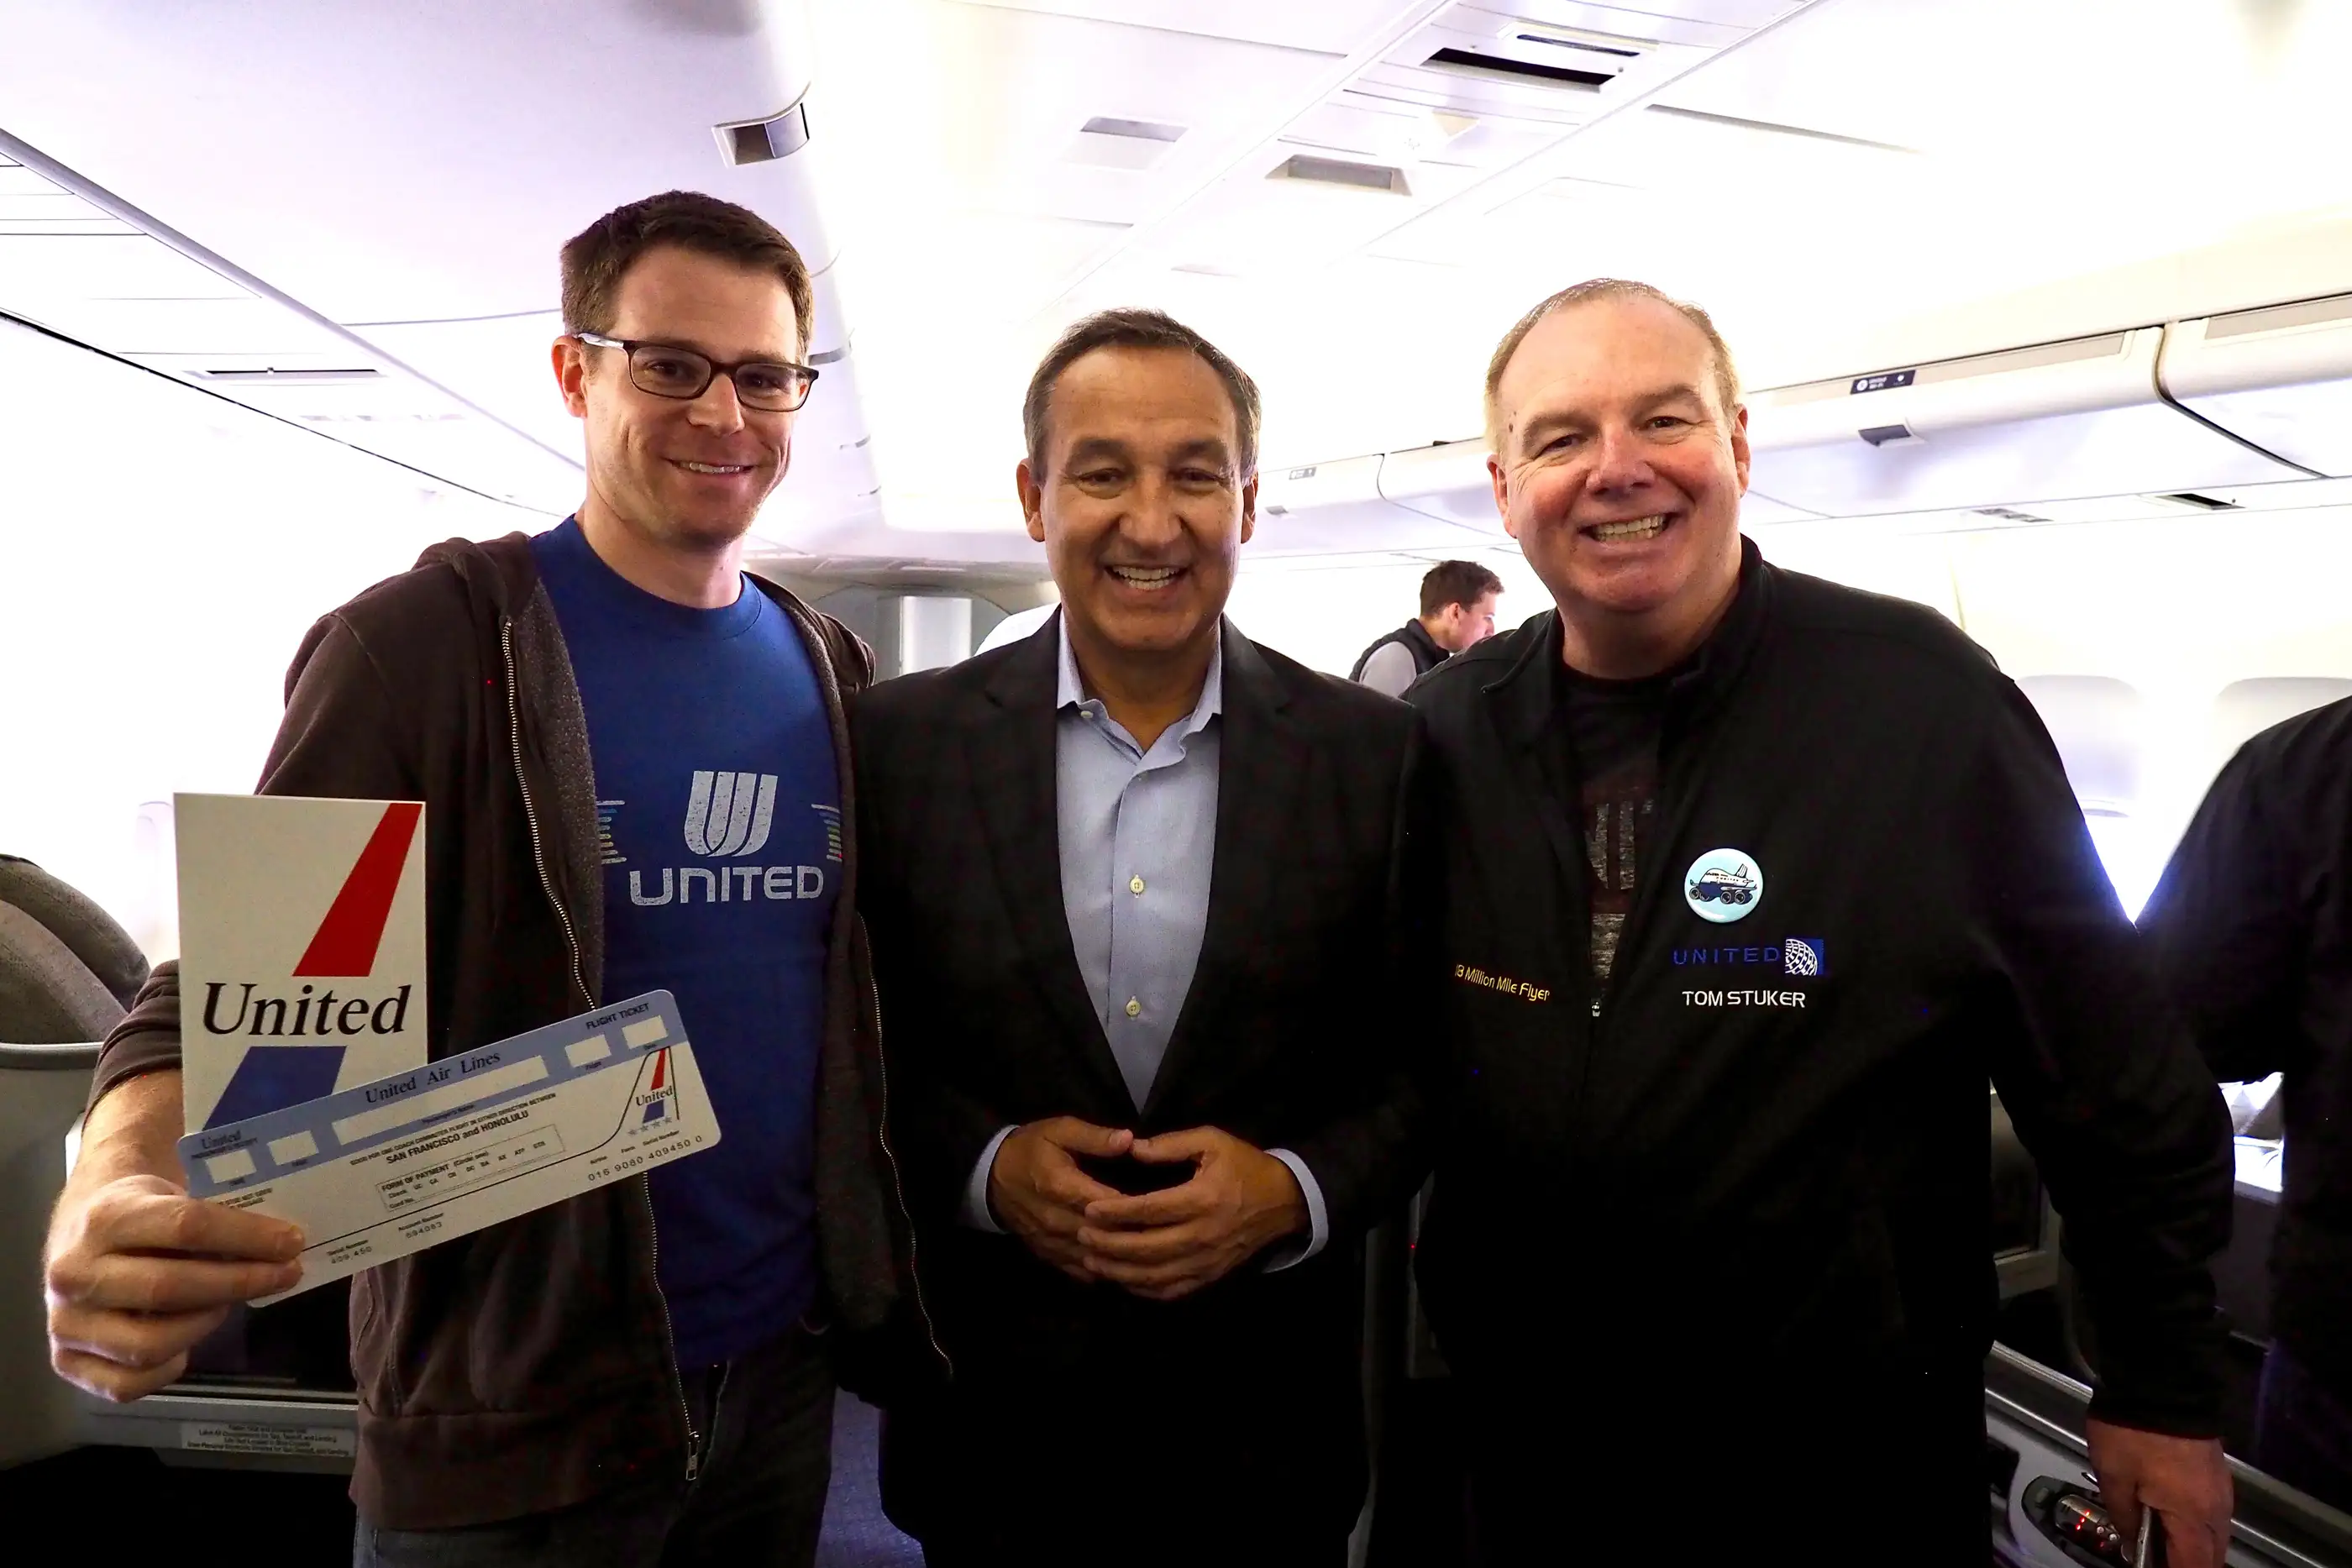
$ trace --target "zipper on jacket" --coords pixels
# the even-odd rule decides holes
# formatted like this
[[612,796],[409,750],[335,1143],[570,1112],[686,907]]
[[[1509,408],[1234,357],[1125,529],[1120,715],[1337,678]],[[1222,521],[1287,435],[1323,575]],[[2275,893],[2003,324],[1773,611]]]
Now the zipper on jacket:
[[[512,619],[502,615],[500,630],[511,752],[534,863],[542,889],[555,913],[566,940],[572,979],[585,1008],[593,1009],[596,1000],[586,986],[580,946],[572,918],[554,888],[544,859],[542,836],[526,773],[520,733],[518,688],[512,648]],[[674,1394],[688,1439],[686,1479],[691,1484],[699,1473],[701,1439],[692,1420],[676,1349],[674,1327],[667,1300],[658,1283],[658,1237],[648,1181],[641,1175],[635,1181],[645,1209],[649,1239],[649,1266],[654,1273],[655,1295],[660,1310]]]
[[[866,987],[872,1015],[880,1091],[879,1121],[876,1134],[890,1174],[892,1189],[908,1240],[908,1274],[916,1306],[931,1349],[952,1378],[952,1363],[939,1340],[922,1292],[918,1264],[919,1241],[903,1190],[903,1182],[888,1133],[888,1072],[885,1054],[878,984],[872,977],[870,952]],[[821,669],[828,703],[828,717],[844,721],[835,735],[835,745],[843,750],[836,766],[846,763],[845,704],[828,643],[818,628],[809,625],[798,613],[789,612],[804,641],[814,641],[824,657],[814,661]],[[856,852],[854,842],[845,842],[845,854]]]
[[[1627,957],[1637,952],[1636,940],[1648,933],[1644,919],[1657,901],[1663,874],[1655,862],[1656,853],[1678,825],[1668,805],[1674,795],[1668,764],[1665,723],[1662,718],[1659,739],[1653,835],[1637,862],[1633,903],[1628,911],[1609,977],[1591,996],[1585,1070],[1588,1080],[1598,1054],[1604,1015],[1610,1014]],[[1588,929],[1591,919],[1591,892],[1588,884],[1584,914]]]

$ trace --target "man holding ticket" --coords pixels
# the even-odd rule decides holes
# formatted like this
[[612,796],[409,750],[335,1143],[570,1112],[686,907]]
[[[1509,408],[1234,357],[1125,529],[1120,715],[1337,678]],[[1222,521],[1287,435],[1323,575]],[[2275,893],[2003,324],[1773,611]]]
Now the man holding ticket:
[[[260,794],[425,802],[430,1064],[402,1079],[205,1131],[193,1199],[173,1145],[182,1125],[179,976],[165,965],[101,1055],[81,1155],[53,1222],[47,1273],[54,1364],[83,1388],[130,1400],[169,1384],[226,1306],[294,1287],[304,1249],[320,1274],[353,1267],[352,1361],[361,1397],[356,1560],[362,1564],[805,1564],[813,1560],[828,1473],[833,1378],[824,1346],[920,1319],[908,1231],[883,1136],[879,1030],[853,901],[856,877],[844,699],[869,678],[867,653],[843,628],[740,567],[745,532],[788,465],[795,414],[811,392],[812,283],[791,243],[757,214],[707,196],[673,192],[607,214],[564,247],[556,382],[585,431],[587,493],[574,518],[539,537],[451,542],[320,621],[297,656]],[[247,1197],[304,1216],[319,1236],[235,1206]],[[367,1267],[436,1234],[456,1238]]]
[[1245,373],[1201,335],[1157,312],[1118,310],[1081,320],[1051,350],[1031,382],[1018,492],[1061,591],[1061,612],[1024,643],[868,691],[852,709],[867,848],[866,890],[928,1292],[957,1375],[933,1396],[891,1405],[882,1456],[884,1502],[937,1568],[998,1563],[1340,1563],[1367,1486],[1359,1356],[1362,1233],[1402,1204],[1414,1185],[1425,1095],[1416,1053],[1431,1039],[1430,967],[1406,925],[1429,901],[1415,889],[1417,717],[1390,697],[1312,672],[1241,635],[1221,614],[1255,517],[1258,393]]

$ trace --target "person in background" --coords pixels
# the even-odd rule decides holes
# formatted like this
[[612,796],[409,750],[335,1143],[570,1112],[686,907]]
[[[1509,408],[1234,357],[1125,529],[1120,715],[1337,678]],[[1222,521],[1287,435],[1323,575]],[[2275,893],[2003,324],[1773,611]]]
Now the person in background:
[[1422,579],[1419,617],[1376,640],[1360,654],[1349,677],[1391,696],[1400,695],[1417,678],[1447,658],[1495,634],[1496,602],[1504,588],[1500,579],[1489,569],[1464,559],[1439,562]]
[[1034,634],[955,666],[877,684],[852,706],[868,920],[926,1291],[954,1377],[888,1406],[881,1458],[883,1503],[937,1568],[1002,1563],[1339,1565],[1367,1488],[1358,1341],[1364,1307],[1357,1241],[1419,1182],[1426,1090],[1415,1070],[1434,1009],[1423,944],[1409,932],[1433,901],[1410,885],[1419,724],[1411,709],[1254,644],[1222,615],[1255,515],[1258,394],[1246,374],[1198,333],[1155,311],[1110,310],[1075,323],[1032,377],[1016,482],[1031,535],[1045,545],[1062,605]]
[[2352,698],[2295,716],[2250,739],[2217,777],[2139,917],[2157,965],[2216,1078],[2240,1082],[2283,1073],[2284,1182],[2271,1259],[2273,1343],[2264,1359],[2258,1393],[2253,1461],[2262,1470],[2335,1507],[2352,1512]]
[[[1987,1230],[1987,1080],[1997,1089],[2053,1193],[2103,1350],[2086,1446],[2126,1538],[2155,1509],[2176,1568],[2218,1568],[2228,1539],[2231,1486],[2219,1440],[2222,1340],[2210,1262],[2228,1236],[2232,1173],[2227,1113],[2113,894],[2057,755],[2032,708],[1980,649],[1933,611],[1772,568],[1738,528],[1750,457],[1731,356],[1706,315],[1642,284],[1601,279],[1545,299],[1497,345],[1486,384],[1494,498],[1555,608],[1438,667],[1407,698],[1426,716],[1444,856],[1438,948],[1449,1002],[1440,1032],[1458,1052],[1415,1267],[1429,1320],[1465,1397],[1476,1543],[1489,1563],[1758,1557],[1798,1542],[1813,1563],[1985,1563],[1984,1370],[1996,1295]],[[1824,1509],[1844,1454],[1878,1454],[1850,1528]]]
[[[586,492],[574,517],[538,536],[450,542],[319,621],[297,655],[259,793],[425,801],[431,1054],[449,1057],[655,988],[675,994],[725,1133],[718,1146],[355,1276],[351,1356],[360,1398],[354,1493],[359,1567],[805,1568],[814,1559],[829,1473],[834,1370],[844,1340],[896,1344],[915,1298],[910,1239],[884,1137],[879,1036],[851,894],[856,873],[844,699],[869,677],[866,651],[840,626],[741,567],[746,532],[789,465],[795,416],[811,390],[812,281],[793,246],[757,214],[706,195],[673,192],[614,210],[564,246],[554,382],[584,432]],[[171,1384],[228,1305],[293,1285],[304,1240],[293,1225],[187,1197],[174,1147],[182,1127],[177,965],[164,964],[101,1051],[79,1157],[54,1214],[46,1262],[53,1365],[90,1392],[128,1401]],[[709,896],[751,858],[772,869],[731,901]]]

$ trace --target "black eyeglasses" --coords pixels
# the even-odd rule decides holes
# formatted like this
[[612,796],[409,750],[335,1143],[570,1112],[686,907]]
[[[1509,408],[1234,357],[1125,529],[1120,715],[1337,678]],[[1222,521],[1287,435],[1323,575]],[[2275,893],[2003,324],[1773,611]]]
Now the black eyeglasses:
[[763,413],[794,412],[803,405],[819,373],[817,369],[786,361],[745,361],[722,364],[694,350],[656,342],[617,340],[590,331],[572,334],[582,343],[625,351],[630,382],[641,391],[663,398],[688,401],[700,397],[720,372],[729,375],[742,406]]

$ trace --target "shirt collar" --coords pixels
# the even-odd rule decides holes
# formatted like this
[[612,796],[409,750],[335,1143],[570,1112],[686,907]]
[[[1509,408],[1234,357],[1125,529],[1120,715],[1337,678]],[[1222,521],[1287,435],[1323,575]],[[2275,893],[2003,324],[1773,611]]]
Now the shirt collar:
[[[1062,712],[1085,707],[1091,703],[1099,707],[1099,700],[1088,698],[1076,662],[1065,616],[1056,617],[1059,672],[1055,711]],[[1201,693],[1191,716],[1176,728],[1185,737],[1199,731],[1222,712],[1223,626],[1221,618],[1219,636],[1213,645],[1212,657]]]

